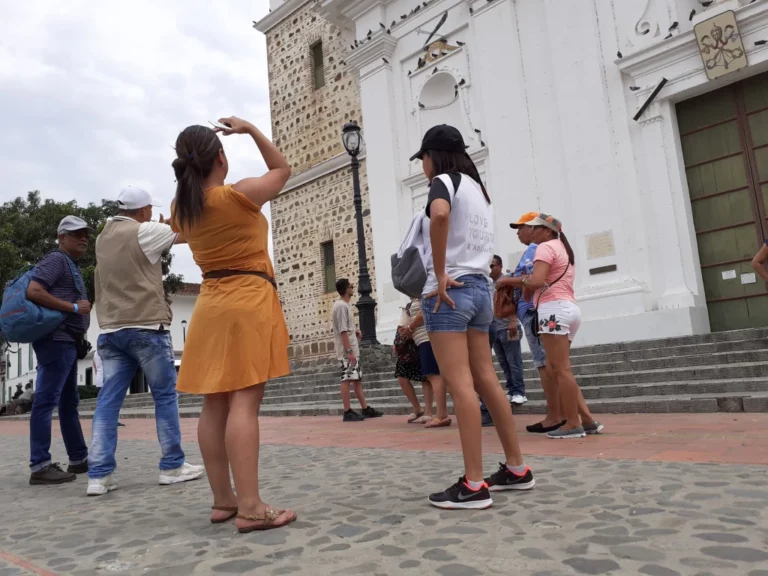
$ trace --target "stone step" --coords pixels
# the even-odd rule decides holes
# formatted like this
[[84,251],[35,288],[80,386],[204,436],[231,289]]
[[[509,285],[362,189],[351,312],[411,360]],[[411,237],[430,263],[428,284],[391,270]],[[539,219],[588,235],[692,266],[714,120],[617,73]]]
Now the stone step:
[[[756,340],[729,341],[671,347],[645,348],[633,350],[587,354],[581,355],[579,349],[572,349],[571,361],[575,373],[579,372],[579,367],[584,366],[583,370],[594,371],[596,367],[605,365],[606,370],[621,371],[610,367],[617,364],[627,370],[631,361],[648,361],[662,363],[667,360],[680,366],[687,364],[680,357],[703,357],[697,362],[706,363],[704,358],[719,354],[718,359],[732,362],[723,354],[729,352],[747,354],[753,352],[756,358],[768,358],[768,338]],[[334,364],[333,369],[327,370],[320,369],[310,374],[300,373],[278,378],[269,383],[273,386],[298,383],[303,384],[309,381],[338,380],[339,371]],[[395,359],[392,357],[390,364],[380,371],[371,370],[364,366],[367,375],[384,372],[390,372],[394,370]],[[529,358],[523,361],[527,374],[533,374],[533,366]],[[496,363],[497,372],[501,373],[497,362]]]
[[[584,397],[591,403],[597,399],[615,399],[650,396],[699,395],[711,394],[715,395],[763,392],[768,392],[768,379],[741,379],[686,382],[667,382],[635,385],[594,387],[587,386],[581,387]],[[320,404],[332,404],[339,400],[339,392],[337,387],[331,391],[287,396],[270,396],[267,391],[262,406],[308,406]],[[388,404],[402,404],[404,400],[402,392],[396,382],[387,387],[366,389],[366,399],[373,405],[377,407]],[[202,398],[198,396],[190,397],[184,395],[180,397],[180,408],[201,406]],[[152,398],[147,398],[144,402],[122,407],[127,410],[134,409],[154,409]],[[541,389],[526,390],[529,401],[543,401],[545,397]],[[420,387],[416,386],[417,395],[423,403]],[[81,406],[82,410],[87,411],[88,407]]]
[[[590,401],[590,410],[595,413],[701,413],[724,412],[768,412],[768,392],[734,392],[721,394],[693,394],[646,396],[636,396],[618,399],[597,399]],[[343,412],[340,401],[338,401],[333,403],[262,406],[260,416],[316,416],[329,415],[340,416]],[[399,404],[384,404],[376,407],[386,414],[400,414],[405,415],[411,412],[410,404],[403,398]],[[120,419],[141,418],[154,418],[154,409],[122,409],[120,415]],[[544,401],[531,401],[513,411],[518,414],[546,412]],[[198,405],[180,408],[180,416],[184,418],[194,418],[199,417],[201,409]],[[93,417],[93,411],[81,411],[80,418],[89,419]],[[24,420],[29,419],[29,414],[7,418]],[[452,404],[449,400],[449,411],[452,412]]]
[[[692,357],[692,367],[666,368],[639,371],[631,370],[613,373],[582,374],[576,375],[580,386],[588,388],[649,384],[675,382],[680,384],[704,380],[735,380],[747,378],[768,378],[768,362],[739,362],[700,366],[695,365],[697,361],[706,361],[706,357]],[[321,382],[307,382],[301,387],[295,385],[289,388],[272,382],[268,384],[265,401],[271,403],[270,398],[283,397],[287,399],[300,394],[309,394],[322,393],[337,394],[339,387],[338,380]],[[367,376],[364,381],[365,390],[375,390],[383,388],[391,388],[397,385],[391,374]],[[129,395],[124,402],[124,408],[151,404],[151,397],[150,393]],[[530,375],[525,379],[527,389],[531,391],[540,389],[540,379]],[[722,353],[723,358],[740,359],[751,356],[754,352],[741,353]],[[200,403],[200,397],[181,394],[180,406],[188,402]],[[95,398],[81,402],[82,409],[93,409],[95,405]],[[500,376],[502,383],[504,378]]]
[[[701,355],[722,352],[768,349],[768,327],[743,331],[725,332],[707,335],[665,340],[651,340],[585,347],[572,349],[571,356],[572,365],[590,364],[631,360],[656,359],[678,356]],[[303,382],[309,377],[334,377],[338,375],[338,361],[324,359],[312,370],[294,370],[291,375],[276,379],[274,382]],[[392,369],[394,360],[389,353],[382,370]],[[524,363],[530,368],[530,354],[524,353]],[[369,374],[375,371],[366,364],[364,367]],[[743,339],[738,336],[750,336]],[[697,342],[688,342],[693,338]]]
[[[611,364],[586,364],[574,367],[574,373],[579,381],[585,385],[591,385],[584,380],[588,377],[601,377],[606,379],[612,376],[623,378],[622,383],[632,383],[643,382],[642,374],[647,373],[651,375],[653,381],[660,373],[675,369],[689,370],[689,373],[676,373],[678,378],[685,379],[689,376],[694,379],[695,368],[722,368],[724,375],[729,370],[737,371],[747,364],[756,366],[764,364],[768,367],[768,349],[766,350],[750,350],[738,352],[724,352],[684,357],[674,357],[659,359],[615,362]],[[339,389],[338,372],[325,376],[320,376],[287,382],[279,378],[268,383],[268,390],[274,394],[276,390],[290,391],[290,394],[310,392],[333,388]],[[391,368],[385,372],[373,373],[364,373],[364,383],[366,388],[381,381],[391,382],[393,378]],[[528,369],[523,372],[526,386],[534,388],[539,384],[538,371]],[[129,406],[143,396],[135,393],[126,398],[125,405]],[[753,374],[734,374],[729,375],[713,376],[719,378],[735,378],[746,377]],[[496,371],[500,381],[504,382],[505,378],[501,371]],[[95,404],[95,400],[85,400],[82,405],[87,406],[89,402]]]

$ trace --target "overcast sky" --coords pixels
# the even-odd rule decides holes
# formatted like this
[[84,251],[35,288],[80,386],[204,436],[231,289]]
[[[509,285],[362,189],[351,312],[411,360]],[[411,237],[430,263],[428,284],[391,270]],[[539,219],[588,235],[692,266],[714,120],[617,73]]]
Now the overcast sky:
[[[170,164],[175,156],[172,147],[181,128],[234,114],[252,121],[269,136],[270,128],[265,37],[251,26],[268,12],[268,0],[228,0],[221,2],[178,0],[117,2],[29,0],[23,3],[0,0],[0,109],[3,113],[0,145],[1,203],[38,188],[43,197],[66,201],[74,199],[81,204],[115,198],[122,185],[135,184],[146,188],[164,203],[165,216],[176,189]],[[229,181],[263,173],[266,168],[250,138],[237,135],[223,138],[230,163]],[[174,247],[173,271],[183,274],[187,281],[200,281],[200,274],[187,247]]]

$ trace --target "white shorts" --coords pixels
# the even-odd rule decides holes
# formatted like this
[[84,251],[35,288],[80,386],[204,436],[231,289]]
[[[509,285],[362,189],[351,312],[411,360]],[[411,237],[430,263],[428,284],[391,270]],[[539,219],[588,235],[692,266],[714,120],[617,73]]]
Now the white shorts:
[[539,334],[567,335],[570,341],[573,341],[582,321],[581,313],[579,307],[573,302],[566,300],[558,300],[544,303],[539,305],[538,309],[539,323]]

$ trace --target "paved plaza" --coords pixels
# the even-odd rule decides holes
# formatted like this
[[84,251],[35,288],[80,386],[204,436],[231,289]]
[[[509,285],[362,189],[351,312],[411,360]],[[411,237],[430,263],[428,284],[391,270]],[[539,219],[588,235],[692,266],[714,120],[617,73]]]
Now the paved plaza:
[[[403,423],[403,417],[389,417],[357,424],[342,424],[338,418],[264,418],[261,462],[262,494],[268,503],[297,510],[299,520],[286,529],[240,535],[231,523],[215,526],[208,524],[210,501],[206,480],[166,487],[157,485],[158,448],[152,420],[126,420],[118,448],[118,490],[100,498],[85,497],[86,478],[57,487],[28,486],[26,422],[0,422],[0,502],[5,520],[0,525],[0,575],[108,574],[113,575],[301,574],[314,575],[488,575],[563,576],[588,574],[671,576],[686,575],[768,576],[768,414],[714,415],[605,416],[608,434],[577,441],[553,441],[521,433],[523,449],[536,474],[537,488],[527,493],[496,493],[490,511],[444,512],[428,505],[425,496],[461,475],[461,461],[456,428],[426,431]],[[486,472],[494,470],[500,457],[493,429],[484,429]],[[183,431],[189,461],[201,462],[194,436],[195,421],[184,420]],[[57,436],[53,448],[54,459],[66,460],[63,445]],[[536,417],[521,417],[520,429]],[[90,438],[90,422],[84,422],[86,436]]]

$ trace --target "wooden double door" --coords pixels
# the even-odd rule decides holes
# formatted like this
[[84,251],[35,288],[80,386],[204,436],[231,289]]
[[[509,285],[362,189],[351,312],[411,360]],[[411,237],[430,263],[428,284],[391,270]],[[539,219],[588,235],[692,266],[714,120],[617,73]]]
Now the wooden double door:
[[768,286],[754,271],[750,262],[763,243],[768,233],[768,118],[768,74],[764,74],[678,104],[677,115],[711,329],[717,331],[768,325]]

